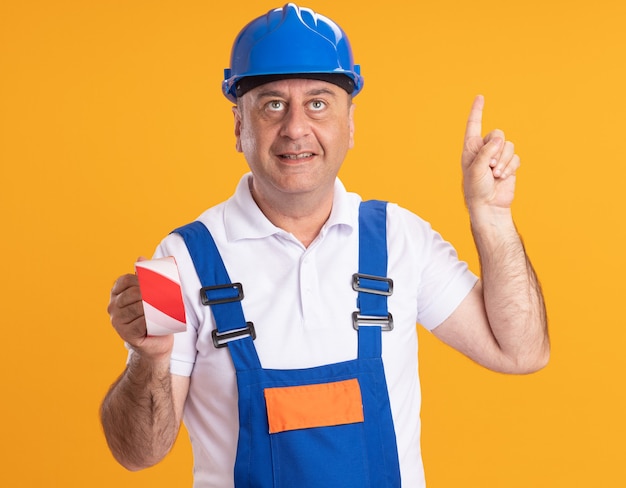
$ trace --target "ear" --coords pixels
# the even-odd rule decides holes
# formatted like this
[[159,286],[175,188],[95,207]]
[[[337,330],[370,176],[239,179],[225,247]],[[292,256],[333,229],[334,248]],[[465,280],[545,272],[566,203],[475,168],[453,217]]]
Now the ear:
[[349,149],[353,148],[354,144],[354,133],[355,129],[354,120],[354,111],[356,106],[352,103],[349,109]]
[[234,133],[236,137],[236,151],[242,153],[241,141],[241,137],[242,118],[241,113],[238,106],[232,106],[232,110],[234,117]]

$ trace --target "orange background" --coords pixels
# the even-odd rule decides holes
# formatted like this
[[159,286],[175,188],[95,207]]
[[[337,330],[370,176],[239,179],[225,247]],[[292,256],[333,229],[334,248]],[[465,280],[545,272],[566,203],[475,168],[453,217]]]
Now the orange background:
[[[522,160],[515,206],[516,221],[542,280],[549,310],[553,348],[552,364],[535,376],[511,377],[485,371],[420,331],[423,387],[423,449],[429,488],[468,487],[626,487],[623,441],[626,437],[624,278],[626,274],[624,215],[626,80],[626,3],[621,0],[565,1],[538,0],[421,2],[389,0],[378,6],[359,1],[315,0],[307,5],[337,20],[349,34],[367,83],[356,101],[356,144],[340,174],[349,190],[403,204],[430,221],[476,270],[477,263],[461,194],[459,160],[465,119],[475,93],[486,95],[485,128],[501,127],[515,143]],[[100,399],[124,365],[125,350],[109,324],[106,309],[110,287],[117,276],[130,270],[137,255],[150,255],[162,236],[230,195],[246,165],[235,151],[230,106],[220,93],[220,81],[235,33],[248,21],[278,4],[263,0],[237,2],[126,0],[4,0],[0,4],[0,182],[3,360],[0,436],[3,444],[0,485],[10,487],[88,487],[191,486],[191,455],[185,432],[164,463],[141,473],[128,473],[114,462],[106,447],[97,416]]]

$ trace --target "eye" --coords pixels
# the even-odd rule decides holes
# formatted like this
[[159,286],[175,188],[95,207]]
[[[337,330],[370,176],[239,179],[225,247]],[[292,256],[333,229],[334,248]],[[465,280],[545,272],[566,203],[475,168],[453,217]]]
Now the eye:
[[314,100],[309,103],[310,108],[314,111],[318,111],[322,110],[326,107],[326,103],[324,101],[320,100]]
[[268,110],[276,112],[276,111],[280,111],[284,109],[285,105],[283,101],[277,100],[271,100],[267,105]]

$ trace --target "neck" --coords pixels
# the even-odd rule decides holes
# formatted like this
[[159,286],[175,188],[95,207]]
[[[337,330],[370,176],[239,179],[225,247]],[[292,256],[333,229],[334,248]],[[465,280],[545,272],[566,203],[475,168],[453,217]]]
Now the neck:
[[269,199],[254,189],[252,180],[250,186],[251,195],[265,216],[276,226],[295,236],[305,247],[309,246],[318,235],[330,215],[333,201],[334,191],[324,195],[310,194],[282,195],[280,199]]

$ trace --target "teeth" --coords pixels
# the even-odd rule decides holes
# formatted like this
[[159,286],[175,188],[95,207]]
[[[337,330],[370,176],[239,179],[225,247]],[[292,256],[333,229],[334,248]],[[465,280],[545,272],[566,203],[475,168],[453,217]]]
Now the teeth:
[[303,153],[296,155],[290,154],[282,155],[282,158],[293,160],[296,160],[310,157],[314,154],[312,153]]

